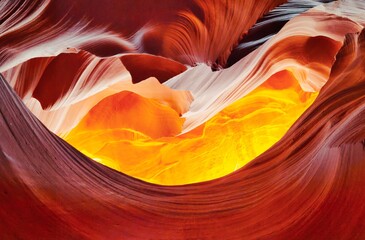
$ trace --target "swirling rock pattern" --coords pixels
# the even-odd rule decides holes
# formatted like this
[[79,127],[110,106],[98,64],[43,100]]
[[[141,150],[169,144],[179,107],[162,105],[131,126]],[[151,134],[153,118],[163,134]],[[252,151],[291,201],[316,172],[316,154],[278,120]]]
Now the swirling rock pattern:
[[[219,69],[226,64],[232,49],[261,15],[285,1],[172,1],[164,5],[160,1],[136,2],[131,9],[151,9],[137,18],[133,24],[126,24],[135,10],[127,11],[126,15],[111,14],[106,17],[96,9],[97,3],[58,1],[1,1],[0,50],[0,202],[0,238],[8,239],[365,239],[365,29],[365,2],[346,0],[320,5],[292,19],[273,37],[229,68],[212,72],[211,67]],[[299,113],[273,145],[234,171],[209,181],[173,186],[163,186],[146,182],[107,167],[91,159],[60,138],[86,127],[107,134],[107,129],[125,127],[118,134],[114,132],[111,136],[124,139],[159,139],[174,138],[175,143],[208,133],[207,129],[217,123],[218,127],[209,138],[224,133],[223,129],[242,117],[248,120],[250,111],[266,101],[272,103],[290,101],[280,106],[294,106]],[[114,14],[120,7],[127,8],[128,2],[107,1],[104,10]],[[146,125],[143,118],[128,121],[135,115],[144,115],[151,125]],[[206,172],[211,163],[193,173]],[[225,29],[230,19],[236,27]],[[300,113],[298,103],[306,105]],[[122,163],[134,160],[130,155]],[[286,116],[285,108],[276,107]],[[69,19],[62,22],[65,11]],[[156,16],[156,22],[145,23]],[[115,115],[109,118],[108,114],[114,111]],[[236,130],[236,137],[243,133]],[[244,18],[237,17],[243,11]]]

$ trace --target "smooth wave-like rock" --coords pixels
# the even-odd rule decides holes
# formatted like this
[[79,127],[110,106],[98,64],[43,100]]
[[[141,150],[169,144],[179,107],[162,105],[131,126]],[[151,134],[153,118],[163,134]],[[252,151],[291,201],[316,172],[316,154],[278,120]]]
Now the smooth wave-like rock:
[[[177,135],[181,130],[183,119],[180,118],[178,113],[171,108],[158,102],[156,100],[144,98],[141,96],[132,92],[124,91],[107,97],[102,100],[88,112],[88,113],[80,122],[76,128],[72,129],[72,132],[82,133],[83,129],[87,129],[90,131],[88,135],[95,135],[90,132],[106,131],[116,129],[120,130],[129,129],[146,135],[153,138],[158,138]],[[126,141],[129,138],[119,138]]]
[[281,138],[291,126],[315,100],[319,92],[307,92],[303,91],[294,75],[289,71],[283,71],[274,75],[248,95],[218,113],[211,119],[192,131],[177,136],[180,132],[169,131],[183,122],[172,119],[167,106],[163,108],[150,104],[146,104],[124,98],[121,102],[117,94],[104,99],[89,111],[81,122],[68,134],[63,138],[70,144],[87,156],[103,164],[126,174],[148,182],[166,185],[179,185],[200,182],[215,179],[226,175],[240,168],[267,150]]
[[101,58],[82,50],[77,50],[76,52],[70,53],[63,53],[54,57],[45,57],[32,59],[2,73],[25,102],[32,97],[36,98],[40,103],[43,109],[54,110],[74,104],[101,92],[112,85],[129,82],[129,86],[138,83],[151,77],[156,78],[162,82],[186,70],[185,66],[177,62],[162,57],[143,54],[133,54],[120,57]]
[[[115,79],[118,80],[116,83],[105,86],[89,96],[74,103],[68,103],[69,98],[64,99],[56,109],[43,109],[39,101],[34,98],[23,100],[26,105],[37,117],[39,119],[53,132],[61,136],[66,134],[75,127],[88,112],[88,111],[104,98],[122,91],[128,91],[133,92],[147,98],[153,99],[163,104],[167,105],[177,112],[177,114],[181,115],[187,111],[193,99],[192,94],[188,91],[183,91],[173,90],[163,85],[161,85],[157,79],[152,77],[145,80],[137,84],[133,84],[129,74],[125,75],[117,75]],[[90,95],[90,90],[86,92]]]
[[251,27],[247,34],[243,36],[239,43],[232,51],[228,59],[225,67],[229,67],[253,51],[264,43],[271,38],[280,31],[283,26],[291,19],[296,16],[312,8],[321,4],[326,3],[332,2],[335,0],[290,0],[285,3],[275,8],[268,13],[264,15],[264,17],[259,19],[255,25]]
[[[164,83],[174,89],[182,89],[191,91],[194,98],[188,112],[183,115],[186,119],[184,124],[183,133],[187,132],[195,128],[235,101],[245,96],[254,90],[271,76],[281,71],[288,70],[292,72],[299,82],[303,90],[311,92],[317,91],[326,83],[337,52],[342,45],[346,34],[359,32],[363,29],[362,20],[365,7],[359,6],[351,11],[341,13],[341,11],[353,3],[344,1],[340,6],[333,3],[325,5],[332,9],[330,14],[322,7],[310,10],[294,18],[283,27],[280,32],[256,50],[229,68],[216,72],[211,72],[209,67],[205,65],[200,65],[184,72]],[[355,11],[360,17],[352,19],[345,16],[352,16]]]
[[164,187],[145,183],[124,175],[90,160],[46,129],[29,111],[2,77],[0,84],[1,111],[0,124],[0,154],[1,218],[0,231],[3,238],[116,239],[184,239],[188,238],[207,239],[365,239],[365,209],[363,205],[365,198],[363,187],[365,183],[365,152],[364,148],[365,130],[365,68],[365,32],[360,33],[346,36],[344,47],[339,52],[329,80],[314,103],[277,144],[242,169],[223,178],[208,182],[184,186]]
[[[170,106],[180,115],[187,111],[192,100],[191,94],[187,91],[175,91],[159,83],[184,71],[187,67],[174,61],[157,56],[142,54],[127,55],[120,57],[101,58],[82,50],[75,50],[74,52],[62,53],[53,57],[42,57],[31,59],[2,73],[32,112],[52,131],[61,135],[66,133],[74,127],[96,103],[108,96],[124,90],[131,91],[148,98],[156,99]],[[140,82],[142,77],[146,77],[145,81]],[[127,62],[127,69],[122,62]],[[149,68],[144,64],[150,64]],[[135,64],[136,60],[140,63]]]
[[[126,126],[134,126],[134,121],[139,122],[127,114],[126,119],[115,121],[114,117],[120,119],[119,107],[106,113],[99,107],[92,114],[86,113],[86,118],[98,125],[98,114],[113,123],[113,127],[107,121],[103,121],[98,130],[86,126],[78,127],[64,138],[83,153],[104,164],[127,174],[150,182],[169,185],[190,183],[204,181],[223,176],[236,170],[262,153],[279,140],[291,125],[315,99],[316,94],[311,95],[310,92],[318,92],[328,79],[333,62],[347,32],[355,31],[362,28],[356,22],[323,12],[314,10],[292,20],[273,40],[248,58],[229,69],[212,73],[208,67],[203,68],[195,75],[186,75],[189,71],[194,72],[195,68],[177,76],[185,87],[194,87],[195,92],[199,91],[201,97],[199,101],[206,103],[213,100],[209,110],[212,117],[204,119],[206,112],[202,111],[202,118],[195,122],[193,128],[176,137],[160,139],[144,137],[140,139],[146,133],[140,130],[140,126],[128,129],[128,133],[133,132],[137,137],[129,137],[125,130]],[[209,96],[204,87],[208,87],[218,95],[223,91],[226,96],[218,101],[216,95]],[[269,88],[259,87],[270,81],[275,86],[285,83],[288,87]],[[305,24],[313,24],[321,19],[323,23],[317,25],[317,29],[299,27]],[[326,30],[329,16],[338,28]],[[189,135],[190,130],[200,125],[201,133]],[[231,70],[247,78],[233,78]],[[243,66],[251,62],[253,68],[242,71]],[[151,117],[145,117],[145,127],[149,126]],[[230,104],[241,98],[240,103]],[[138,113],[138,120],[145,115]],[[161,125],[155,128],[162,132]],[[145,108],[146,113],[154,109]],[[155,116],[165,116],[158,112]],[[211,79],[204,78],[207,74]],[[233,79],[233,84],[227,80]],[[114,123],[120,122],[120,127]],[[220,77],[215,79],[211,75]],[[188,116],[189,112],[182,117]],[[221,135],[222,130],[225,134]]]
[[123,64],[131,75],[133,83],[137,83],[142,81],[150,77],[154,77],[158,79],[162,83],[175,76],[187,70],[187,67],[180,63],[167,58],[144,54],[129,54],[121,57],[120,58]]
[[[345,16],[358,16],[352,12],[362,12],[361,5],[355,6],[350,2],[345,2],[340,6],[334,5],[326,8],[333,9],[333,14],[327,14],[325,9],[318,8],[295,18],[287,24],[277,36],[230,68],[222,71],[211,73],[208,67],[201,65],[191,69],[173,79],[166,82],[169,87],[182,90],[190,90],[194,96],[194,101],[189,112],[183,116],[187,119],[183,129],[183,134],[202,124],[233,102],[245,96],[271,76],[278,72],[290,69],[296,76],[305,91],[318,91],[328,78],[329,70],[337,50],[341,45],[344,34],[357,31],[362,28],[357,22],[361,23],[361,18],[357,17],[352,21]],[[5,52],[10,50],[4,48],[3,56],[7,56],[0,68],[4,70],[3,74],[36,115],[52,130],[58,134],[65,133],[75,126],[92,106],[110,93],[117,93],[111,88],[130,91],[132,87],[115,87],[119,81],[124,84],[131,78],[136,82],[150,76],[158,77],[161,83],[183,71],[184,67],[176,62],[150,55],[125,55],[120,57],[128,64],[127,69],[120,61],[118,56],[103,58],[70,46],[78,47],[82,45],[72,44],[68,47],[61,45],[68,41],[60,39],[68,32],[62,32],[53,40],[47,43],[50,49],[41,44],[22,52],[21,43],[16,51],[12,51],[11,57]],[[35,11],[30,19],[26,21],[22,18],[18,19],[19,24],[15,26],[8,26],[3,33],[5,39],[10,34],[30,25],[29,29],[39,25],[35,24],[56,3],[46,1],[31,8]],[[179,100],[173,102],[172,106],[180,115],[187,111],[192,99],[188,94],[180,94]],[[85,36],[76,31],[71,41],[86,41],[93,42],[94,38],[89,35]],[[17,53],[22,54],[31,59],[7,69],[15,58],[22,62],[24,58],[13,55]],[[321,56],[328,56],[332,61],[322,59],[318,55],[318,62],[316,58],[317,53],[312,51],[312,47],[316,47],[322,52]],[[73,66],[73,70],[65,72],[65,61]],[[145,64],[137,64],[133,58],[142,58]],[[98,37],[110,40],[114,37],[97,34]],[[351,8],[343,14],[339,13],[342,8],[346,9],[350,4]],[[287,51],[287,45],[293,44],[293,51]],[[76,112],[76,117],[72,115],[72,124],[68,124],[70,116]],[[25,2],[25,10],[29,7],[30,2]],[[335,25],[337,28],[328,28],[327,25]],[[26,52],[31,50],[34,55],[30,56]],[[158,67],[155,62],[162,62]],[[305,27],[316,24],[312,28]],[[154,61],[153,65],[147,61]],[[304,55],[306,59],[300,58]],[[31,98],[33,95],[37,100]]]
[[82,0],[75,2],[71,0],[60,1],[52,0],[17,0],[13,1],[5,0],[1,4],[3,10],[0,14],[5,23],[0,26],[0,73],[33,58],[55,56],[74,48],[84,50],[100,57],[107,57],[134,52],[147,53],[164,56],[178,61],[184,64],[195,65],[198,61],[213,65],[217,62],[223,66],[232,48],[256,21],[261,16],[286,0],[234,1],[219,1],[193,0],[183,1],[175,0],[167,2],[138,0],[131,4],[127,0],[119,1],[113,0],[105,1],[101,8],[98,2],[93,2]]

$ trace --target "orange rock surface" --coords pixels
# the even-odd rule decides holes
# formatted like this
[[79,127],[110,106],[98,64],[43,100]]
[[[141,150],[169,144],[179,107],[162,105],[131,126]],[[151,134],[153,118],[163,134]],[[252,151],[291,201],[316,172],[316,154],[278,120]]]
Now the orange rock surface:
[[304,92],[293,75],[290,71],[281,71],[274,75],[250,94],[229,106],[203,125],[183,135],[177,136],[181,130],[183,121],[173,109],[158,102],[129,92],[122,92],[108,97],[95,106],[75,128],[65,138],[69,143],[91,158],[126,174],[154,183],[169,185],[174,185],[198,182],[214,179],[228,174],[238,169],[268,149],[282,137],[289,128],[314,100],[318,93]]

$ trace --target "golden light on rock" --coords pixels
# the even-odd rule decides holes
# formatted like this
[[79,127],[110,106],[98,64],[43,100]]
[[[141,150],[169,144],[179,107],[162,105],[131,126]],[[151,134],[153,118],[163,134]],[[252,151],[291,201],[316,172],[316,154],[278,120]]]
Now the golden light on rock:
[[110,167],[134,177],[153,183],[167,185],[178,185],[211,180],[228,174],[240,168],[268,149],[279,140],[296,120],[311,104],[315,100],[317,93],[304,92],[290,71],[281,71],[273,76],[251,93],[226,108],[201,126],[185,134],[179,135],[184,121],[173,109],[156,100],[148,99],[131,92],[122,92],[108,97],[95,106],[84,118],[64,139],[88,156]]

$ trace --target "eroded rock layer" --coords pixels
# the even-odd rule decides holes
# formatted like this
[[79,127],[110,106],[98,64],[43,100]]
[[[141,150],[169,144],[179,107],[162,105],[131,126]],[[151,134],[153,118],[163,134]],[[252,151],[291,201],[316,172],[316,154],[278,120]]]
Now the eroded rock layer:
[[[317,1],[249,1],[192,0],[186,1],[105,1],[102,5],[96,1],[14,0],[0,3],[0,239],[311,239],[365,239],[365,2],[352,0]],[[280,26],[272,31],[266,31],[268,26]]]

